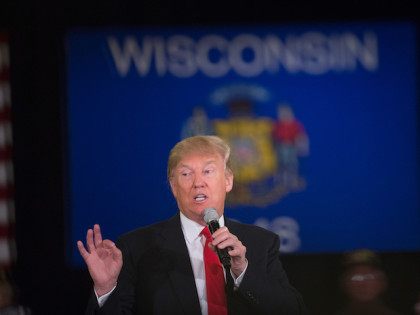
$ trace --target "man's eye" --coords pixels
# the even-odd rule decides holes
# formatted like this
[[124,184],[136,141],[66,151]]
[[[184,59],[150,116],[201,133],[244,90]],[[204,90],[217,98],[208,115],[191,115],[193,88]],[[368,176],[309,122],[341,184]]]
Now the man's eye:
[[203,172],[206,174],[209,174],[213,173],[214,170],[212,169],[207,169]]

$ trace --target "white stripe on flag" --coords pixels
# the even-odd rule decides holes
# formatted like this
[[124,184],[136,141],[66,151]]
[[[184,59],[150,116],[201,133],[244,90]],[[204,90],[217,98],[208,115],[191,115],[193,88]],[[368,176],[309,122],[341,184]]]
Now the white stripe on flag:
[[10,240],[6,239],[0,239],[0,264],[2,264],[10,262],[11,258],[11,251],[10,247],[11,243]]

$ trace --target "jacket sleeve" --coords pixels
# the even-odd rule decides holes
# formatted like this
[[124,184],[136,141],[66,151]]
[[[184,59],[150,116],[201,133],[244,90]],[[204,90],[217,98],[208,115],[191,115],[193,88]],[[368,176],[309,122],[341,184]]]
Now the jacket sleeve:
[[245,314],[288,314],[286,315],[308,314],[302,298],[295,288],[290,285],[285,271],[282,266],[280,259],[279,247],[280,243],[278,236],[272,233],[264,233],[262,239],[257,235],[258,243],[252,241],[253,247],[246,243],[247,251],[248,267],[241,284],[237,290],[229,293],[231,296],[230,301],[232,309],[239,310]]
[[116,244],[123,254],[123,266],[119,276],[116,288],[110,295],[103,306],[99,307],[95,293],[92,292],[85,314],[88,315],[130,315],[135,314],[135,306],[134,299],[135,283],[137,276],[135,272],[134,264],[128,248],[119,239]]

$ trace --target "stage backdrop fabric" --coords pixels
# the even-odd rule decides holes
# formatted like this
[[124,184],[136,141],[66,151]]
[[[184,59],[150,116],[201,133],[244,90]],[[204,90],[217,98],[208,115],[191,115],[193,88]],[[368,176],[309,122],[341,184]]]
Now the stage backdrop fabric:
[[217,28],[192,27],[188,28],[74,29],[66,37],[67,102],[66,106],[67,188],[69,257],[72,264],[80,265],[81,261],[76,246],[76,240],[84,240],[87,229],[99,222],[106,238],[115,239],[124,232],[165,219],[178,211],[166,178],[167,157],[172,146],[184,137],[197,134],[217,134],[232,145],[235,176],[234,190],[229,194],[226,210],[228,216],[239,221],[259,225],[278,233],[281,238],[281,251],[285,253],[330,253],[364,247],[379,251],[411,251],[420,249],[420,228],[418,146],[416,31],[414,24],[394,23],[359,23]]

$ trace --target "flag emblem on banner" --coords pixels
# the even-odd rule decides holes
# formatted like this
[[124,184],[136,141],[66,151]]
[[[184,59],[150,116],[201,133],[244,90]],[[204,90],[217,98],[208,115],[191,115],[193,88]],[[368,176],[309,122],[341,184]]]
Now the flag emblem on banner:
[[181,134],[181,138],[201,134],[215,134],[226,140],[231,145],[235,182],[233,190],[229,193],[227,201],[229,206],[253,206],[262,207],[277,203],[284,196],[290,193],[303,190],[306,186],[306,182],[299,170],[299,158],[309,155],[309,140],[303,124],[296,119],[291,105],[284,103],[268,102],[272,108],[274,116],[266,116],[258,115],[257,105],[259,101],[268,101],[270,93],[261,86],[251,85],[235,85],[221,88],[211,95],[214,103],[227,107],[227,117],[210,119],[203,105],[195,107],[192,116],[184,123]]

